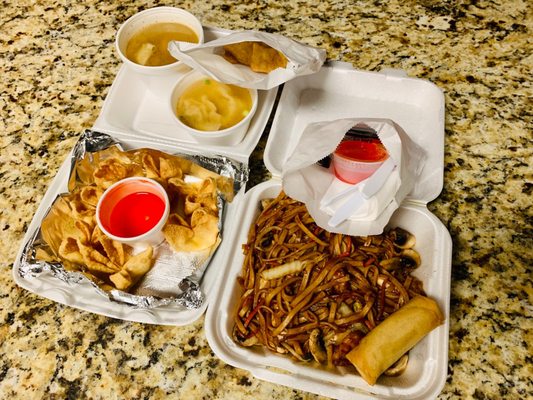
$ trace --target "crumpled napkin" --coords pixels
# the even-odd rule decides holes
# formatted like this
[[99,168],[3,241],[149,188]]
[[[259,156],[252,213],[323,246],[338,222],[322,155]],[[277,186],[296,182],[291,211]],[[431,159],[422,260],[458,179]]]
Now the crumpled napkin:
[[[403,129],[393,121],[388,119],[353,118],[321,122],[310,124],[305,128],[299,140],[282,169],[282,187],[287,195],[306,204],[309,212],[319,226],[332,232],[358,236],[374,235],[382,233],[394,212],[413,188],[424,164],[425,158],[425,151],[411,139]],[[353,186],[336,178],[331,167],[326,169],[316,163],[333,152],[348,130],[355,126],[361,126],[371,128],[375,131],[395,163],[396,167],[376,194],[369,199],[345,221],[335,227],[330,226],[328,222],[337,209],[347,200],[350,194],[335,201],[329,201],[336,195]],[[362,189],[365,184],[365,180],[356,184]]]
[[[326,53],[324,49],[315,48],[298,42],[278,34],[253,31],[242,31],[233,33],[221,38],[200,45],[176,41],[169,42],[168,49],[172,56],[194,69],[201,71],[207,75],[220,82],[236,85],[242,87],[264,90],[268,90],[278,86],[296,77],[314,73],[319,71],[326,58]],[[243,41],[260,41],[282,52],[288,59],[287,67],[276,69],[267,74],[254,72],[247,66],[231,63],[222,57],[223,51],[222,46]]]

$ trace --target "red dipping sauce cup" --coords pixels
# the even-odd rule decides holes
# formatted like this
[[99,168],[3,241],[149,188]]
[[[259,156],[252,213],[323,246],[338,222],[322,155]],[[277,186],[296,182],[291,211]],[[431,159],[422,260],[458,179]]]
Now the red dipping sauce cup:
[[107,189],[100,198],[97,205],[96,214],[97,224],[104,234],[113,240],[132,245],[138,244],[157,245],[164,240],[162,229],[168,218],[170,207],[168,196],[164,188],[154,180],[142,177],[132,177],[118,181]]
[[355,184],[360,182],[367,178],[375,172],[388,157],[388,153],[386,149],[379,140],[345,140],[340,143],[333,154],[333,166],[336,177],[346,183]]

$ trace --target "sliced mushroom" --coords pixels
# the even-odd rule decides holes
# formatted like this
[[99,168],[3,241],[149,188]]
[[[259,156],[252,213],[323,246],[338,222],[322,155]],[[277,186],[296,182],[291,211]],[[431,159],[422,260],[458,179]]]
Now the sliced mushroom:
[[324,348],[323,343],[321,337],[321,333],[320,329],[316,328],[311,333],[309,339],[309,350],[314,358],[317,362],[321,363],[325,362],[327,358],[327,354]]
[[407,249],[402,252],[402,253],[400,257],[401,261],[400,262],[402,267],[405,268],[416,268],[421,265],[421,260],[420,256],[418,252],[412,249]]
[[405,370],[407,366],[409,357],[408,358],[408,354],[404,354],[403,356],[383,373],[384,375],[389,376],[398,376],[402,374]]
[[401,228],[395,228],[391,233],[391,237],[395,246],[402,249],[406,249],[414,247],[416,243],[416,239],[414,235],[405,230]]
[[342,317],[346,317],[352,314],[353,312],[350,308],[345,302],[341,302],[339,306],[337,311]]

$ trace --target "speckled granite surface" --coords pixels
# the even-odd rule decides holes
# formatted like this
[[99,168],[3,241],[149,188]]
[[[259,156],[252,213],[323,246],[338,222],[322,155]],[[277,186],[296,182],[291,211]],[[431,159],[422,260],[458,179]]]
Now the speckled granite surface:
[[[22,237],[46,189],[81,131],[93,125],[120,64],[113,48],[114,32],[127,17],[144,8],[167,3],[195,12],[205,25],[236,29],[246,28],[279,32],[312,45],[326,47],[330,59],[350,62],[360,69],[402,68],[411,76],[430,79],[446,92],[445,184],[441,196],[429,206],[450,230],[454,244],[448,378],[440,399],[524,399],[533,397],[532,335],[533,181],[531,82],[533,56],[531,3],[525,0],[499,2],[479,0],[359,1],[220,2],[90,1],[79,3],[61,1],[3,2],[0,11],[0,93],[0,391],[1,399],[61,398],[208,399],[310,399],[318,397],[257,380],[245,372],[219,362],[206,343],[202,319],[184,328],[154,326],[118,321],[59,305],[17,287],[10,272]],[[265,137],[252,157],[252,185],[267,176],[260,158]]]

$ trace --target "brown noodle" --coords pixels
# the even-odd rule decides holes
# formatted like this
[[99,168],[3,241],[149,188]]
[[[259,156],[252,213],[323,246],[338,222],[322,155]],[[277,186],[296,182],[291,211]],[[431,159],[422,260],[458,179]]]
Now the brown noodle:
[[235,341],[244,346],[262,345],[275,352],[290,355],[299,361],[315,361],[329,366],[350,364],[345,355],[358,344],[362,337],[416,294],[424,294],[421,281],[410,274],[420,263],[419,255],[411,248],[414,237],[402,229],[395,228],[377,236],[355,237],[329,232],[317,226],[307,211],[304,204],[290,198],[282,192],[277,198],[268,202],[250,230],[247,244],[243,245],[245,260],[239,282],[243,290],[236,313],[233,335]]

